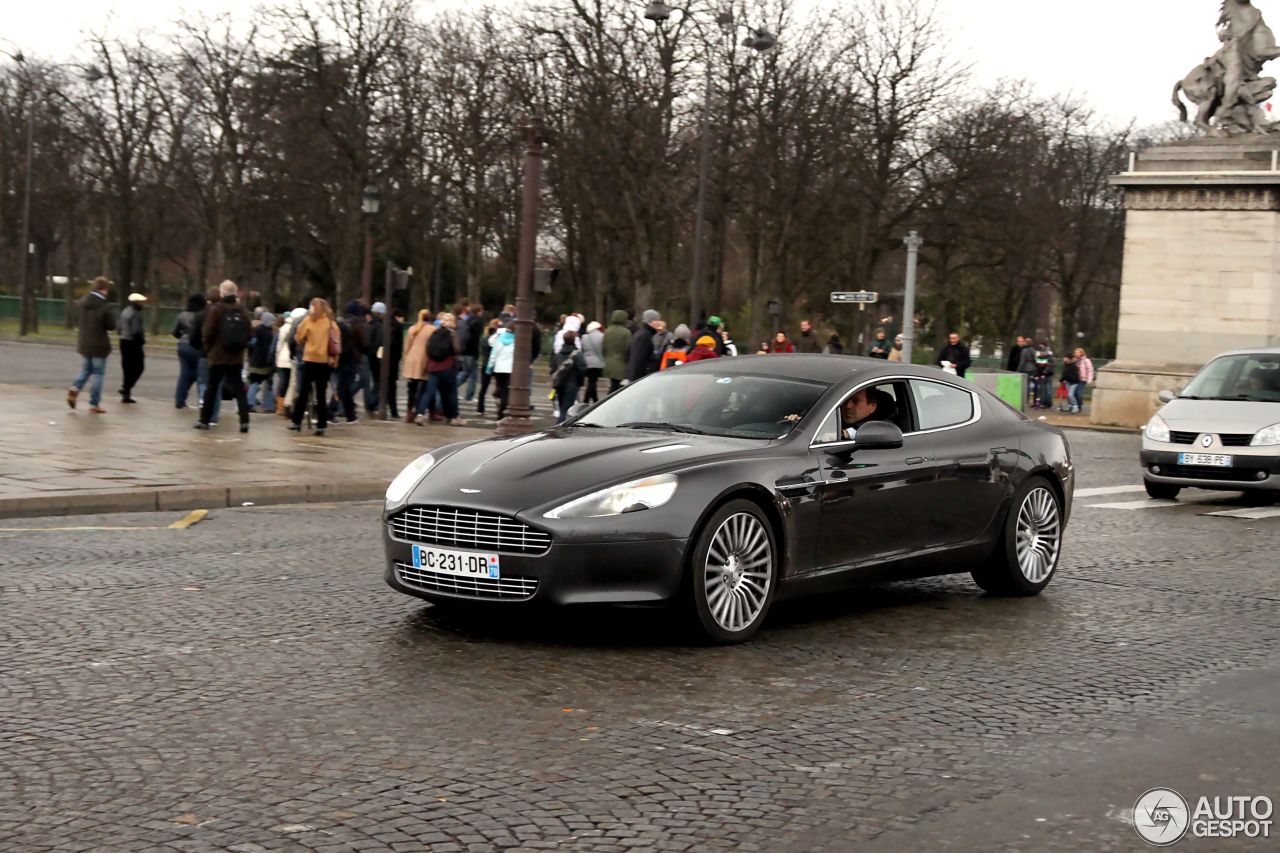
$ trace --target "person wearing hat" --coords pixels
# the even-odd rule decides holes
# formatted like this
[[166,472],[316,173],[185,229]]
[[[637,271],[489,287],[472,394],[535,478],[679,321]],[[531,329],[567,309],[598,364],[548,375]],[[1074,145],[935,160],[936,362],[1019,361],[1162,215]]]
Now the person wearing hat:
[[658,370],[660,355],[654,354],[654,338],[659,332],[658,324],[662,319],[660,313],[652,308],[642,313],[641,322],[632,337],[629,355],[626,378],[628,382],[634,382]]
[[887,358],[888,362],[898,363],[902,363],[904,341],[903,336],[899,334],[895,336],[892,347],[889,352]]
[[726,341],[727,337],[723,329],[723,321],[721,317],[717,315],[712,315],[707,319],[705,328],[699,330],[700,333],[708,334],[714,338],[716,342],[716,350],[718,355],[723,356],[730,355]]
[[583,402],[590,403],[599,402],[598,383],[605,366],[604,343],[604,334],[601,324],[597,321],[593,321],[587,325],[585,333],[579,341],[583,356],[586,369],[586,389]]
[[[271,378],[275,368],[275,355],[273,348],[275,337],[275,315],[268,311],[263,311],[254,322],[249,344],[249,387],[247,399],[250,412],[273,414],[274,408],[266,409],[268,402],[274,403],[270,390],[272,386]],[[260,389],[262,393],[261,403],[258,398]]]
[[111,351],[109,332],[116,329],[117,323],[115,314],[107,298],[109,283],[105,277],[98,276],[93,282],[91,291],[77,303],[78,329],[77,350],[82,358],[82,369],[67,392],[67,405],[75,410],[78,396],[90,379],[90,413],[103,414],[107,411],[100,406],[107,359]]
[[[370,373],[370,384],[371,394],[366,394],[366,409],[369,414],[373,414],[380,400],[381,360],[383,356],[384,344],[383,335],[387,320],[387,309],[385,303],[379,301],[373,303],[369,310],[369,351],[367,357],[368,368]],[[399,418],[393,390],[390,407],[393,416]],[[393,382],[397,377],[393,373],[388,380]],[[398,371],[398,360],[397,359],[395,366]],[[371,396],[372,406],[368,405]]]
[[276,387],[276,413],[282,417],[288,417],[288,409],[293,404],[289,393],[292,388],[296,396],[298,382],[301,378],[299,365],[300,361],[295,338],[300,323],[308,314],[307,308],[299,307],[293,309],[287,316],[277,336],[275,356],[276,375],[278,379]]
[[686,361],[691,362],[720,357],[716,346],[716,338],[709,334],[704,334],[695,341],[695,345],[686,357]]
[[123,404],[136,404],[131,393],[145,369],[145,332],[142,309],[148,299],[144,294],[135,292],[129,295],[128,304],[120,315],[118,333],[120,342],[123,382],[119,392]]

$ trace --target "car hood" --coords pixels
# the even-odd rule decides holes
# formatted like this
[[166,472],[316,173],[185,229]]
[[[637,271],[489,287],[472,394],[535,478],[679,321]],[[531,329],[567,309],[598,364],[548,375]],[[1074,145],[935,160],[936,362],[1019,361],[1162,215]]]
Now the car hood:
[[409,501],[418,504],[437,504],[512,514],[659,471],[667,471],[685,464],[704,464],[722,456],[770,446],[768,442],[631,429],[569,429],[550,430],[514,439],[495,438],[466,445],[437,463],[411,494]]
[[1159,413],[1172,431],[1221,434],[1251,434],[1280,421],[1280,403],[1269,402],[1175,399],[1160,409]]

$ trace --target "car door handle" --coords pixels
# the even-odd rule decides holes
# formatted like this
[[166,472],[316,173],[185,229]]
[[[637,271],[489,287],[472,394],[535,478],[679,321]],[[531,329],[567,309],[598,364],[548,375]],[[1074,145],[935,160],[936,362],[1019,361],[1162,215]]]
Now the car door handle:
[[906,459],[906,464],[911,466],[923,464],[928,461],[926,457],[921,457],[917,456]]
[[802,481],[787,483],[780,482],[776,484],[777,489],[782,492],[811,490],[821,483],[806,477]]

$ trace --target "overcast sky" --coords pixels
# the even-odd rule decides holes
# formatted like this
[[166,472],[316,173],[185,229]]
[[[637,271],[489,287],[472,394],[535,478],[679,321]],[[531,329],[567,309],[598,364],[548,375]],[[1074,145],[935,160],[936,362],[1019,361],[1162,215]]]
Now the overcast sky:
[[[972,63],[976,81],[985,84],[1002,77],[1029,79],[1043,95],[1070,92],[1087,99],[1108,119],[1122,124],[1134,119],[1143,126],[1175,118],[1170,101],[1173,85],[1217,47],[1214,29],[1220,0],[1068,0],[1064,2],[1012,2],[1008,0],[937,0],[938,8],[951,27],[956,57]],[[43,59],[69,59],[86,32],[94,29],[122,36],[142,28],[163,31],[188,8],[211,16],[223,12],[246,17],[255,4],[252,0],[161,3],[151,0],[7,0],[1,49],[12,49],[13,44]],[[1280,30],[1280,0],[1257,0],[1256,4]],[[466,5],[465,0],[418,0],[425,14],[433,7]]]

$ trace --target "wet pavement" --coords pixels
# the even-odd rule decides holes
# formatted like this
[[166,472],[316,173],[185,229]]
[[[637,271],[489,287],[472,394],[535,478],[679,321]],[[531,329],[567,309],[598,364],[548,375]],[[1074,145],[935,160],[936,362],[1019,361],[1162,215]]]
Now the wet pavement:
[[[1147,788],[1168,785],[1185,795],[1280,794],[1280,572],[1280,519],[1212,515],[1246,507],[1238,498],[1191,491],[1176,505],[1144,505],[1133,436],[1073,432],[1080,491],[1057,578],[1038,599],[985,598],[965,576],[900,583],[779,605],[755,642],[729,649],[689,646],[668,611],[615,609],[557,612],[451,611],[397,595],[382,582],[377,505],[222,509],[188,530],[169,530],[170,514],[146,514],[6,523],[0,534],[0,745],[0,850],[331,850],[818,851],[935,849],[1142,850],[1126,813]],[[1275,842],[1183,841],[1178,850],[1273,849]]]

